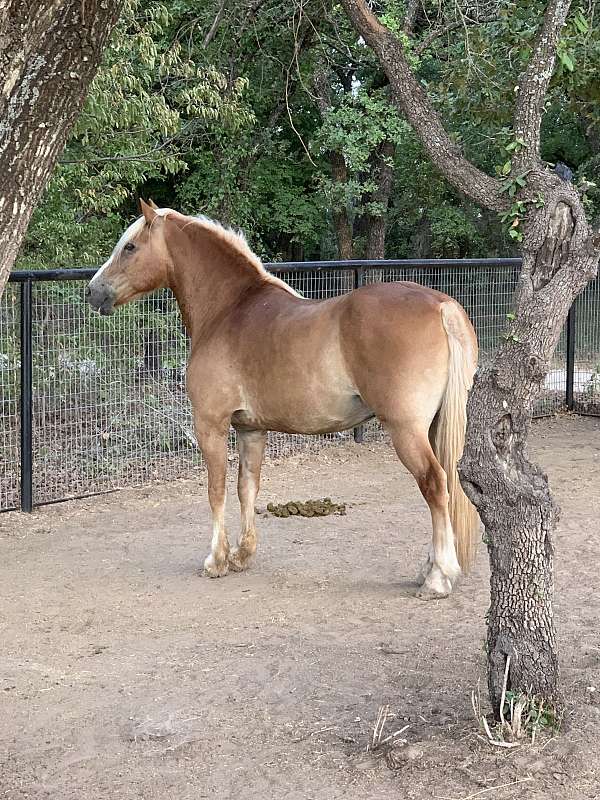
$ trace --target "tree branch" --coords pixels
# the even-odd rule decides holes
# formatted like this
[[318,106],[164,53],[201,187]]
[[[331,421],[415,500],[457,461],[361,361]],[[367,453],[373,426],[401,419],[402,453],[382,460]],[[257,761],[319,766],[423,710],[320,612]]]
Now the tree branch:
[[392,87],[394,101],[418,136],[433,163],[452,185],[484,207],[499,211],[506,209],[506,202],[500,193],[500,182],[480,170],[464,157],[443,126],[440,118],[408,63],[401,42],[384,26],[377,19],[363,0],[340,0],[354,26],[377,55]]
[[428,49],[432,42],[438,38],[454,30],[461,28],[466,28],[467,25],[479,25],[493,21],[497,18],[497,14],[489,14],[487,15],[477,15],[473,17],[465,17],[460,20],[455,20],[432,30],[414,49],[414,55],[419,56]]
[[[150,157],[167,147],[173,143],[182,139],[186,135],[188,135],[188,130],[192,126],[188,125],[181,131],[146,151],[141,153],[118,156],[107,156],[103,157],[97,156],[92,156],[88,158],[78,159],[59,159],[58,163],[62,165],[89,164],[108,162],[137,161],[143,161],[154,160]],[[168,154],[169,157],[177,154]]]
[[439,28],[434,29],[425,37],[421,43],[415,47],[414,52],[416,56],[420,56],[423,52],[427,50],[432,42],[436,39],[458,28],[462,27],[462,21],[454,21]]
[[520,172],[525,166],[533,166],[539,161],[540,131],[546,93],[554,71],[557,44],[571,4],[571,0],[550,0],[547,6],[543,21],[538,33],[531,58],[527,67],[519,80],[517,100],[514,118],[515,137],[523,140],[525,145],[520,153],[513,158],[513,163]]
[[217,31],[225,9],[226,4],[226,0],[221,0],[220,6],[209,30],[205,37],[203,44],[203,48],[206,49],[213,39]]

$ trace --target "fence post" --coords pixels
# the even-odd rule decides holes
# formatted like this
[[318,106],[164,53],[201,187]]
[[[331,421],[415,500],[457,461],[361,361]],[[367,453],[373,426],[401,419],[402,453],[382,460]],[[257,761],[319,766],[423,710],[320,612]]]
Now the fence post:
[[[354,269],[354,289],[358,288],[364,285],[365,281],[365,271],[363,267],[358,267]],[[357,443],[363,443],[364,439],[364,426],[362,424],[353,428],[354,441]]]
[[576,300],[572,305],[568,313],[567,322],[566,347],[566,396],[565,398],[567,409],[573,411],[575,406],[574,397],[575,348],[576,340]]
[[21,381],[20,404],[20,503],[22,512],[31,512],[33,504],[32,489],[32,281],[28,278],[20,285],[20,358],[21,364],[20,373]]

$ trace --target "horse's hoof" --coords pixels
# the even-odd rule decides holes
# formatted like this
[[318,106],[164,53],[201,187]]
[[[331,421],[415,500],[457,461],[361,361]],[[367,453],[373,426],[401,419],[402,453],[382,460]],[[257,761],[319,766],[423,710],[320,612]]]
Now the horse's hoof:
[[248,554],[240,553],[239,548],[235,548],[230,553],[228,557],[228,565],[230,570],[236,572],[241,572],[247,570],[249,566],[250,557]]
[[220,564],[215,563],[212,555],[207,557],[204,563],[204,575],[211,578],[218,578],[227,575],[229,568],[229,564],[227,560]]
[[426,588],[424,584],[420,589],[418,589],[415,595],[416,598],[425,601],[443,599],[449,596],[451,590],[444,592],[446,593]]
[[424,600],[441,599],[447,597],[452,591],[453,586],[452,581],[449,577],[442,572],[440,568],[434,565],[430,571],[423,584],[416,592],[416,598]]

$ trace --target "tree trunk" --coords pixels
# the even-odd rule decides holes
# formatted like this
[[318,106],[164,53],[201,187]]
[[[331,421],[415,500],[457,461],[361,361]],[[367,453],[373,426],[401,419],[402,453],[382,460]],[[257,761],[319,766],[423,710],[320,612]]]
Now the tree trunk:
[[559,671],[553,615],[553,538],[560,512],[550,492],[546,475],[527,458],[526,443],[534,406],[572,302],[595,273],[599,256],[590,240],[590,231],[576,190],[551,178],[555,185],[549,188],[549,175],[541,173],[528,179],[532,187],[537,184],[551,200],[529,220],[524,239],[523,268],[514,302],[514,320],[508,321],[502,344],[492,363],[479,369],[468,403],[468,423],[465,450],[459,469],[465,491],[476,506],[484,524],[491,569],[491,601],[487,633],[489,694],[494,712],[499,715],[506,661],[509,656],[508,689],[519,690],[560,704],[558,685]]
[[[348,209],[344,206],[333,207],[332,215],[333,223],[338,245],[338,259],[349,260],[353,258],[353,226],[348,214]],[[319,63],[316,68],[313,77],[316,102],[323,120],[332,107],[331,90],[329,67],[323,63]],[[347,180],[347,166],[342,152],[331,150],[328,154],[331,167],[331,173],[333,182],[342,186]],[[348,87],[345,91],[350,91],[351,85],[351,79],[343,74],[339,76],[344,86],[344,80],[348,80]]]
[[[353,258],[353,226],[349,219],[347,210],[344,206],[333,210],[333,222],[338,244],[338,258],[342,260],[349,260]],[[332,151],[329,153],[333,180],[335,183],[344,184],[347,179],[347,167],[342,153]]]
[[384,141],[378,149],[377,154],[378,163],[376,171],[377,188],[370,198],[371,202],[375,203],[380,207],[378,214],[368,214],[368,222],[367,241],[365,255],[366,259],[385,259],[385,241],[387,226],[387,212],[393,184],[394,171],[393,162],[395,147],[391,141]]
[[403,24],[403,29],[406,34],[411,34],[415,25],[416,20],[420,10],[421,5],[420,0],[408,0],[405,4],[405,16]]
[[3,9],[0,24],[0,169],[0,296],[19,250],[32,214],[84,101],[89,86],[96,72],[107,37],[118,16],[122,0],[72,0],[62,3],[51,0],[8,0]]

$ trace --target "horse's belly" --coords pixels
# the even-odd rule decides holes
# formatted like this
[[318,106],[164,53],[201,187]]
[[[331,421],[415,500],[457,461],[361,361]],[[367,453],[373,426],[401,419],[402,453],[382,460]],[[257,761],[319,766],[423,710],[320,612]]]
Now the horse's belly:
[[317,405],[310,402],[304,403],[297,401],[288,407],[270,408],[264,405],[237,411],[232,418],[233,426],[263,430],[272,430],[286,433],[317,434],[341,431],[354,427],[373,416],[373,412],[365,405],[360,396],[353,395],[342,398],[337,398],[332,402],[321,402]]

